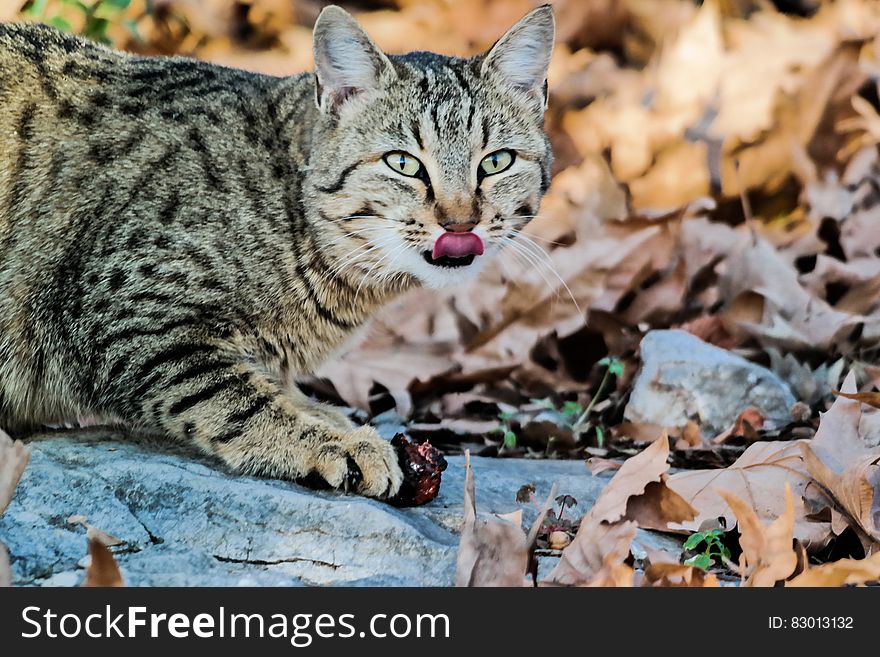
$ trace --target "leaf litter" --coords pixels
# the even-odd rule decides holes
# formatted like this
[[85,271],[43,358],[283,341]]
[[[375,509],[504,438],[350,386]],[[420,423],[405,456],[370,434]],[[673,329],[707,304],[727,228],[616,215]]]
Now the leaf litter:
[[[476,513],[473,474],[470,470],[458,583],[528,583],[536,549],[565,548],[548,585],[712,586],[735,571],[746,585],[843,585],[877,580],[878,495],[880,292],[880,38],[880,6],[867,0],[814,3],[802,18],[762,3],[664,1],[660,12],[655,3],[558,0],[559,38],[550,71],[547,124],[556,154],[552,183],[539,215],[486,276],[462,292],[418,291],[381,314],[362,343],[299,384],[313,395],[352,407],[353,416],[365,421],[392,412],[416,439],[428,437],[447,454],[470,450],[481,455],[589,459],[593,476],[614,476],[595,506],[582,518],[567,518],[564,505],[539,504],[542,519],[532,537],[520,529],[521,520],[480,519]],[[798,401],[790,424],[775,427],[752,408],[731,408],[735,423],[713,439],[704,439],[697,422],[665,427],[622,422],[639,357],[638,342],[649,330],[676,327],[768,366],[790,385]],[[180,54],[273,74],[291,74],[311,68],[310,28],[320,3],[259,0],[194,2],[134,0],[107,33],[116,45],[147,54]],[[404,52],[415,41],[438,51],[466,56],[482,51],[534,3],[457,0],[392,0],[383,11],[366,2],[348,3],[380,45],[391,52]],[[713,566],[712,572],[653,554],[637,565],[629,548],[637,527],[685,533],[716,531],[726,550],[739,549],[739,562]],[[27,448],[3,435],[0,439],[0,513],[9,502],[27,461]],[[118,582],[101,549],[105,539],[91,542],[96,573],[89,581]],[[0,555],[0,584],[10,579]],[[504,564],[485,552],[502,549]],[[15,7],[8,7],[0,18],[16,18]]]

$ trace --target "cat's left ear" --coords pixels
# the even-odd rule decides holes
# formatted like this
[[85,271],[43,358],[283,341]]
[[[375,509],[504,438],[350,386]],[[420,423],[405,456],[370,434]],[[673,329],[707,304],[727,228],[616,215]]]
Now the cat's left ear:
[[396,75],[390,61],[360,26],[352,16],[338,6],[330,5],[323,10],[316,21],[313,36],[313,45],[316,74],[316,102],[322,111],[337,111],[345,101],[362,93],[378,89],[383,79],[391,78]]
[[551,5],[542,5],[529,13],[508,30],[492,47],[485,56],[481,69],[482,75],[493,70],[510,85],[541,100],[546,110],[547,99],[546,81],[555,38],[555,20]]

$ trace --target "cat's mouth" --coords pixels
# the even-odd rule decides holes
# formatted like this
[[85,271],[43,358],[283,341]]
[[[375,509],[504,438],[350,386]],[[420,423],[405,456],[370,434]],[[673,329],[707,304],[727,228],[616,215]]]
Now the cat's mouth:
[[472,264],[475,258],[475,254],[471,254],[464,256],[457,257],[447,256],[442,256],[439,258],[433,258],[431,251],[425,250],[422,255],[426,262],[435,266],[451,268],[464,267]]
[[447,232],[438,237],[432,251],[424,251],[423,256],[427,263],[437,266],[454,268],[468,266],[474,261],[475,257],[483,254],[484,250],[482,239],[477,235],[471,232]]

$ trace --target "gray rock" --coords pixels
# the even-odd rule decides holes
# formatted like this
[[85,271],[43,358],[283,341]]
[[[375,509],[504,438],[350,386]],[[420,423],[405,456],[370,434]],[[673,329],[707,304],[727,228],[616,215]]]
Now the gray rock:
[[700,424],[704,435],[714,436],[728,428],[745,407],[755,406],[770,420],[778,424],[790,422],[790,410],[796,400],[788,386],[770,370],[725,350],[706,343],[689,333],[681,330],[650,331],[641,342],[642,367],[635,380],[630,400],[625,410],[625,418],[634,422],[646,422],[668,427],[681,427],[691,418]]
[[[85,515],[90,523],[126,542],[114,551],[129,584],[137,586],[276,585],[447,585],[452,584],[461,518],[464,475],[463,457],[451,457],[437,500],[416,509],[397,509],[369,499],[332,492],[313,491],[288,482],[230,475],[213,462],[178,449],[150,446],[95,432],[33,439],[31,459],[14,499],[0,522],[0,539],[10,550],[15,584],[72,585],[82,581],[86,541],[83,527],[66,522],[70,515]],[[511,512],[520,507],[513,498],[522,483],[535,483],[539,497],[547,494],[553,482],[580,501],[580,513],[594,502],[608,478],[590,476],[582,462],[473,458],[480,512]]]

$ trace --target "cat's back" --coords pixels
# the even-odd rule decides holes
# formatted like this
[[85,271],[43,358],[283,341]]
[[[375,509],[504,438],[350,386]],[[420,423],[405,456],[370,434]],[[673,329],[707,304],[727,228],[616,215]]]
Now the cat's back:
[[253,144],[272,131],[265,101],[277,86],[279,79],[180,57],[146,57],[116,51],[44,25],[0,23],[0,251],[10,243],[14,223],[19,233],[36,220],[34,210],[40,215],[41,234],[51,222],[71,217],[71,207],[87,201],[97,203],[105,193],[132,183],[145,168],[170,168],[171,163],[185,171],[208,152],[221,162],[225,153],[241,153],[248,137]]
[[0,124],[6,128],[0,137],[10,137],[8,127],[30,120],[48,127],[59,137],[75,132],[94,132],[116,121],[119,129],[151,125],[173,135],[176,125],[198,123],[200,119],[218,124],[223,122],[223,96],[244,101],[264,93],[273,87],[278,79],[182,57],[146,57],[114,50],[42,24],[0,23]]
[[[15,143],[29,137],[36,136],[42,123],[62,131],[57,136],[63,136],[65,126],[54,120],[74,103],[82,100],[97,86],[108,81],[108,75],[99,73],[121,65],[127,57],[91,42],[40,24],[14,23],[0,23],[0,121],[0,162],[16,157]],[[87,69],[92,75],[82,75]]]

